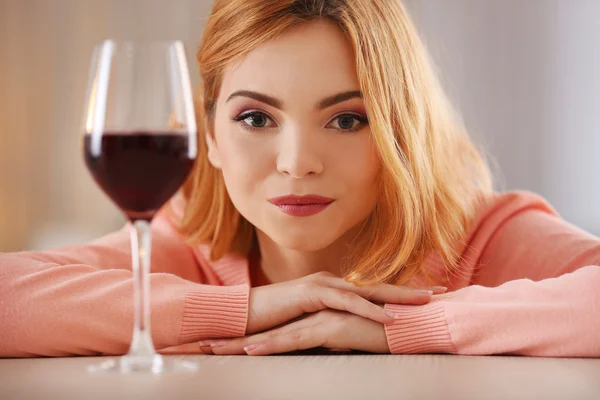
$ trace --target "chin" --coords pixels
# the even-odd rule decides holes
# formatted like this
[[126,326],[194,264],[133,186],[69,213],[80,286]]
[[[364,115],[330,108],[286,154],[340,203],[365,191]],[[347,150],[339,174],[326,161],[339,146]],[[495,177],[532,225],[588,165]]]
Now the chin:
[[321,250],[334,243],[337,238],[335,235],[325,235],[321,231],[319,235],[312,232],[297,233],[287,232],[275,232],[275,235],[269,235],[273,241],[277,243],[280,246],[291,250],[312,252]]

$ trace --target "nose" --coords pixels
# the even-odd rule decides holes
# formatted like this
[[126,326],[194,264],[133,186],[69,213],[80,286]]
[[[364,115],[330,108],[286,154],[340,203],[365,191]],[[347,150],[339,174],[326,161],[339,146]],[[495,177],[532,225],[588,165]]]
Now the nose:
[[321,145],[317,143],[318,139],[315,135],[308,131],[304,131],[300,129],[291,129],[291,128],[280,133],[279,150],[277,160],[277,168],[280,173],[299,179],[311,175],[317,175],[323,172],[323,163],[320,154]]

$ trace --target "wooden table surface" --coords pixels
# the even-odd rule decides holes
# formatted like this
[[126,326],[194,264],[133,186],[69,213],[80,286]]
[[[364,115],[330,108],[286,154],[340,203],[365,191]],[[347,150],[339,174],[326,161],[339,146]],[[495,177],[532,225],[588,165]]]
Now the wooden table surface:
[[180,357],[199,362],[200,370],[194,373],[174,373],[154,376],[150,375],[89,374],[86,370],[87,365],[101,361],[99,357],[16,359],[0,359],[0,400],[22,399],[108,399],[112,400],[127,399],[329,399],[478,399],[577,400],[581,399],[600,400],[600,359],[563,359],[492,356],[488,357],[475,357],[444,355],[281,355],[265,357],[233,356],[167,356]]

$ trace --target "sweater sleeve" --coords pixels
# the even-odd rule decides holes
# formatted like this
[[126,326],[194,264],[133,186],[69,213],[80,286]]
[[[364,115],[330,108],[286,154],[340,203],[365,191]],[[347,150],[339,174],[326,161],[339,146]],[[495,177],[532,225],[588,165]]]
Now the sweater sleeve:
[[541,200],[526,200],[520,198],[514,199],[493,210],[482,221],[470,243],[471,259],[477,259],[477,267],[472,276],[471,285],[443,295],[435,296],[431,303],[421,306],[411,306],[387,304],[386,308],[402,316],[393,324],[385,327],[391,353],[449,353],[471,355],[506,354],[564,357],[600,357],[600,240],[561,219]]
[[[133,283],[129,232],[126,228],[85,245],[44,252],[29,252],[0,254],[0,357],[53,356],[109,354],[122,354],[127,351],[131,338],[133,326]],[[161,215],[153,222],[151,290],[151,325],[153,340],[157,350],[207,338],[244,336],[246,326],[249,291],[248,285],[230,286],[218,286],[206,285],[191,248],[184,242],[165,216]]]

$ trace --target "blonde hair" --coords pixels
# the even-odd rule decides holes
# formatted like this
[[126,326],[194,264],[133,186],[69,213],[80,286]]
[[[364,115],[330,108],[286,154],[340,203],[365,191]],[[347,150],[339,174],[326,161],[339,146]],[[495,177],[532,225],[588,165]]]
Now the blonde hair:
[[[481,202],[492,189],[490,173],[480,154],[470,140],[439,84],[426,51],[404,7],[396,0],[216,0],[197,55],[203,85],[196,97],[196,107],[199,126],[212,125],[215,105],[225,68],[265,42],[276,38],[290,28],[306,21],[325,19],[335,22],[344,33],[354,49],[359,80],[373,137],[382,165],[380,200],[360,232],[360,244],[345,275],[346,280],[358,284],[386,283],[405,284],[414,274],[423,273],[424,258],[433,251],[439,253],[448,271],[454,269],[459,261],[461,241],[465,236]],[[182,191],[188,203],[180,227],[192,243],[211,243],[211,259],[218,259],[231,251],[248,256],[254,245],[254,228],[236,209],[229,198],[221,172],[209,164],[203,129],[199,129],[199,160]]]

